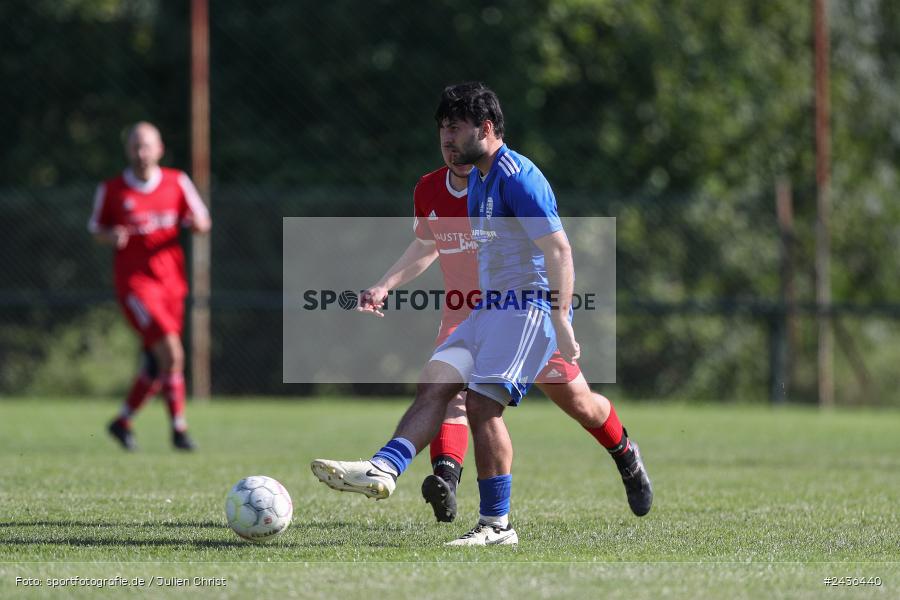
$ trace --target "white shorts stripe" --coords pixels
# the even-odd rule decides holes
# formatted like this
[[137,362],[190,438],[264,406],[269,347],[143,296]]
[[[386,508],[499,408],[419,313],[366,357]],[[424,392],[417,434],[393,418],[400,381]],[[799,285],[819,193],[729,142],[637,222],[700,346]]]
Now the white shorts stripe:
[[521,333],[519,342],[513,358],[509,366],[501,376],[506,378],[519,357],[525,344],[528,334],[529,329],[532,327],[532,312],[533,307],[531,307],[526,315],[526,321]]
[[508,378],[512,383],[516,383],[532,348],[542,324],[541,313],[537,310],[536,319],[534,325],[530,330],[530,334],[522,354],[514,370],[509,374]]
[[503,373],[503,377],[512,381],[511,374],[517,370],[521,371],[522,365],[516,365],[521,361],[523,364],[527,353],[526,345],[530,349],[529,338],[533,344],[533,337],[540,322],[538,313],[540,312],[535,306],[531,306],[528,311],[526,318],[526,323],[523,329],[517,349],[513,359],[507,370]]
[[140,328],[143,329],[150,325],[152,321],[149,313],[139,299],[132,294],[129,294],[126,299],[126,303],[137,321]]
[[541,327],[537,326],[534,330],[524,354],[515,372],[510,377],[513,383],[517,382],[520,376],[530,352],[536,340]]

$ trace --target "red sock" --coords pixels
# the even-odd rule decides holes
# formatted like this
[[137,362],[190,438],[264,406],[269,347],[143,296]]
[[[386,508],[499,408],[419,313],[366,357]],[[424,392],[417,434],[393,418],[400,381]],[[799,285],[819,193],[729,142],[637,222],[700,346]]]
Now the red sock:
[[160,386],[159,381],[155,379],[151,379],[146,373],[142,371],[135,380],[122,408],[118,421],[126,426],[130,426],[130,418],[139,411],[149,398],[159,392]]
[[185,431],[187,427],[185,416],[185,385],[183,376],[180,372],[162,376],[162,392],[167,404],[171,419],[173,429],[177,431]]
[[600,427],[590,428],[586,428],[589,433],[596,438],[598,442],[610,451],[613,455],[624,453],[628,448],[628,440],[624,436],[624,432],[623,427],[619,420],[614,407],[610,404],[610,412],[608,418]]
[[430,445],[430,452],[432,463],[440,456],[447,456],[453,459],[461,466],[468,448],[468,425],[462,424],[442,423],[441,427],[438,434],[432,441]]

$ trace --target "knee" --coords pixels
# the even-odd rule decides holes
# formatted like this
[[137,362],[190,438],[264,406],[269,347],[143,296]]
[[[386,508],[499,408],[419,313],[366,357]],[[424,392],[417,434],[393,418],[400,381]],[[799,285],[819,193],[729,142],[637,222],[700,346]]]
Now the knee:
[[470,391],[466,394],[465,409],[469,422],[474,426],[480,423],[483,423],[490,419],[502,415],[502,406],[494,400]]
[[610,401],[604,396],[598,393],[592,392],[597,419],[600,425],[606,422],[610,414],[611,406]]
[[163,350],[155,353],[159,376],[164,376],[174,371],[174,358],[171,353],[165,350]]
[[184,354],[183,350],[179,347],[176,351],[173,352],[171,365],[169,370],[173,373],[180,373],[184,371]]
[[444,423],[467,424],[466,411],[466,393],[463,392],[458,394],[448,402],[445,412]]
[[583,389],[573,390],[563,386],[551,396],[554,402],[583,427],[598,427],[602,425],[609,413],[609,403],[606,398],[591,391],[586,385]]
[[181,373],[184,369],[184,352],[179,339],[172,337],[167,337],[154,348],[154,356],[156,357],[160,374],[173,373]]
[[565,400],[569,403],[570,413],[582,426],[599,426],[601,423],[595,423],[598,419],[599,415],[597,397],[594,393],[590,393],[573,395]]

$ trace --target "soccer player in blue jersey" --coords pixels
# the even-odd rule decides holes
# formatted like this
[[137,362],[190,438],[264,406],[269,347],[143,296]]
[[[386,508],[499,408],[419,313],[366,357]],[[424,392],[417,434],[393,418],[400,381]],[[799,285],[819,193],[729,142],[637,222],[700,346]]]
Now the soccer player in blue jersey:
[[481,504],[477,526],[449,545],[517,544],[518,536],[509,523],[512,446],[502,413],[507,405],[518,405],[557,346],[565,360],[575,362],[580,352],[570,320],[574,274],[570,247],[558,215],[554,195],[544,176],[529,159],[509,149],[503,142],[503,115],[496,95],[481,83],[471,83],[445,88],[436,115],[442,143],[454,164],[474,166],[468,183],[468,205],[473,237],[477,242],[482,303],[436,350],[423,371],[414,402],[402,418],[391,440],[368,461],[347,462],[316,459],[311,466],[317,477],[334,489],[358,492],[374,498],[387,498],[395,488],[396,480],[419,451],[426,447],[440,426],[447,403],[463,389],[468,389],[466,408],[473,436]]

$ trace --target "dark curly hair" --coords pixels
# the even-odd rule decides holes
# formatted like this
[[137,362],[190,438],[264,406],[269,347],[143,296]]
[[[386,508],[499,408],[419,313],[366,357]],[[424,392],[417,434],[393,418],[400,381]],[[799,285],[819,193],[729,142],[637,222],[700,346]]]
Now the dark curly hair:
[[490,120],[494,126],[494,131],[497,138],[502,138],[504,131],[504,118],[497,94],[480,82],[468,82],[448,86],[443,90],[438,107],[435,113],[435,120],[439,128],[447,120],[469,120],[479,127],[486,120]]

